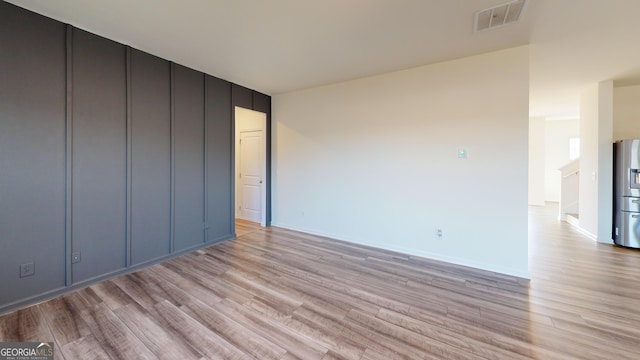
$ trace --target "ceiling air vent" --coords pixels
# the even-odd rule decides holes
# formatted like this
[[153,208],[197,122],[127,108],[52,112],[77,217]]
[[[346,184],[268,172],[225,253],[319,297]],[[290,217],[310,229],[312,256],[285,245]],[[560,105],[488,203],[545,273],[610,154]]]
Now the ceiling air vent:
[[523,11],[526,1],[527,0],[516,0],[504,4],[480,11],[475,14],[475,31],[477,32],[486,30],[501,26],[518,21]]

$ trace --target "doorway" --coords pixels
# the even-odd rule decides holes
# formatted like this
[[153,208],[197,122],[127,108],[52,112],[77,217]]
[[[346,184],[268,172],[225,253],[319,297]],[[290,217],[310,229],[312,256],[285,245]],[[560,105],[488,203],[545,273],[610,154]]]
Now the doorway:
[[266,165],[266,121],[267,117],[265,113],[255,111],[235,106],[235,200],[234,204],[235,218],[257,223],[262,226],[266,226]]

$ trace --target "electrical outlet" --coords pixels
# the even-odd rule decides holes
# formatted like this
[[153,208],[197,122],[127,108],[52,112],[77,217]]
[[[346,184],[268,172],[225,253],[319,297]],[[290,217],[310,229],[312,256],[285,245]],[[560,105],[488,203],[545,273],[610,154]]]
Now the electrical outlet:
[[81,260],[81,253],[79,252],[73,252],[72,255],[72,264],[79,263]]
[[444,237],[443,236],[443,230],[441,229],[436,229],[435,234],[440,238]]
[[30,263],[25,263],[20,265],[19,273],[19,277],[21,278],[31,276],[35,274],[35,266],[34,262],[28,262]]

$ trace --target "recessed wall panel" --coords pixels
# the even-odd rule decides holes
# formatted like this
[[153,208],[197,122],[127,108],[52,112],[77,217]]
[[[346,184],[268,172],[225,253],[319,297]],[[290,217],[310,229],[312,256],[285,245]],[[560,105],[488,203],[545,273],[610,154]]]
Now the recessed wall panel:
[[175,181],[174,194],[175,204],[174,208],[175,216],[175,251],[195,246],[204,242],[204,137],[204,74],[188,68],[174,64],[173,88],[174,142],[174,177]]
[[73,29],[73,148],[72,217],[72,252],[81,252],[81,261],[72,265],[72,276],[74,283],[126,267],[126,85],[125,46],[80,30]]
[[137,50],[131,50],[130,65],[130,80],[131,94],[130,98],[131,146],[131,263],[137,264],[166,255],[170,252],[171,157],[170,118],[170,65],[167,61]]
[[[0,304],[3,305],[65,286],[65,200],[66,195],[65,114],[66,40],[65,25],[16,7],[5,2],[0,2],[0,245]],[[22,263],[33,263],[34,275],[19,278],[19,268]]]
[[232,185],[233,173],[232,155],[233,137],[231,106],[231,83],[211,76],[206,76],[206,122],[207,131],[206,135],[207,159],[207,241],[215,241],[227,239],[233,236],[234,228],[233,206],[232,205],[233,189]]

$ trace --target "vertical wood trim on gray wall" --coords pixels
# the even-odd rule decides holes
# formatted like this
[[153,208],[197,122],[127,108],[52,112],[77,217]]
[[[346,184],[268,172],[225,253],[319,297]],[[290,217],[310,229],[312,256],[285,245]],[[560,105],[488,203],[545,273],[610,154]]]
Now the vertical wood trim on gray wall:
[[230,113],[228,117],[229,125],[227,131],[229,151],[228,162],[228,167],[229,171],[228,176],[229,186],[230,190],[228,194],[228,228],[230,237],[236,237],[235,228],[235,110],[231,96],[229,96],[227,106]]
[[65,285],[68,286],[73,283],[71,256],[73,244],[72,219],[73,209],[72,210],[73,198],[72,186],[73,178],[73,97],[73,27],[67,24],[65,28],[66,34],[66,108],[65,128],[66,126],[65,140],[66,144],[65,175],[66,188],[65,211],[65,257],[66,261],[65,272]]
[[175,170],[175,108],[175,67],[173,62],[170,62],[170,141],[170,251],[172,254],[175,250],[175,230],[176,222],[175,215],[176,217],[175,200],[175,181],[176,177]]
[[236,154],[235,123],[236,125],[235,116],[235,108],[233,105],[233,100],[231,97],[229,105],[231,109],[230,126],[231,151],[230,162],[229,166],[230,168],[230,180],[231,194],[229,203],[230,225],[230,232],[234,238],[238,236],[236,234],[235,223],[235,216],[236,212],[235,210],[236,206],[235,201],[236,188],[235,183],[236,183],[235,178]]
[[126,182],[127,182],[126,189],[126,267],[130,267],[132,263],[131,251],[132,227],[132,153],[132,132],[131,109],[132,92],[131,85],[131,49],[128,45],[126,48],[126,91],[127,100],[126,105],[126,155],[127,159]]
[[209,225],[208,221],[209,217],[209,207],[208,205],[209,199],[208,165],[208,150],[209,152],[208,127],[209,127],[207,117],[208,111],[208,96],[207,75],[203,75],[204,99],[204,130],[203,139],[204,143],[203,166],[204,171],[203,178],[204,183],[203,184],[204,196],[203,227],[204,230],[203,239],[204,244],[208,241]]

